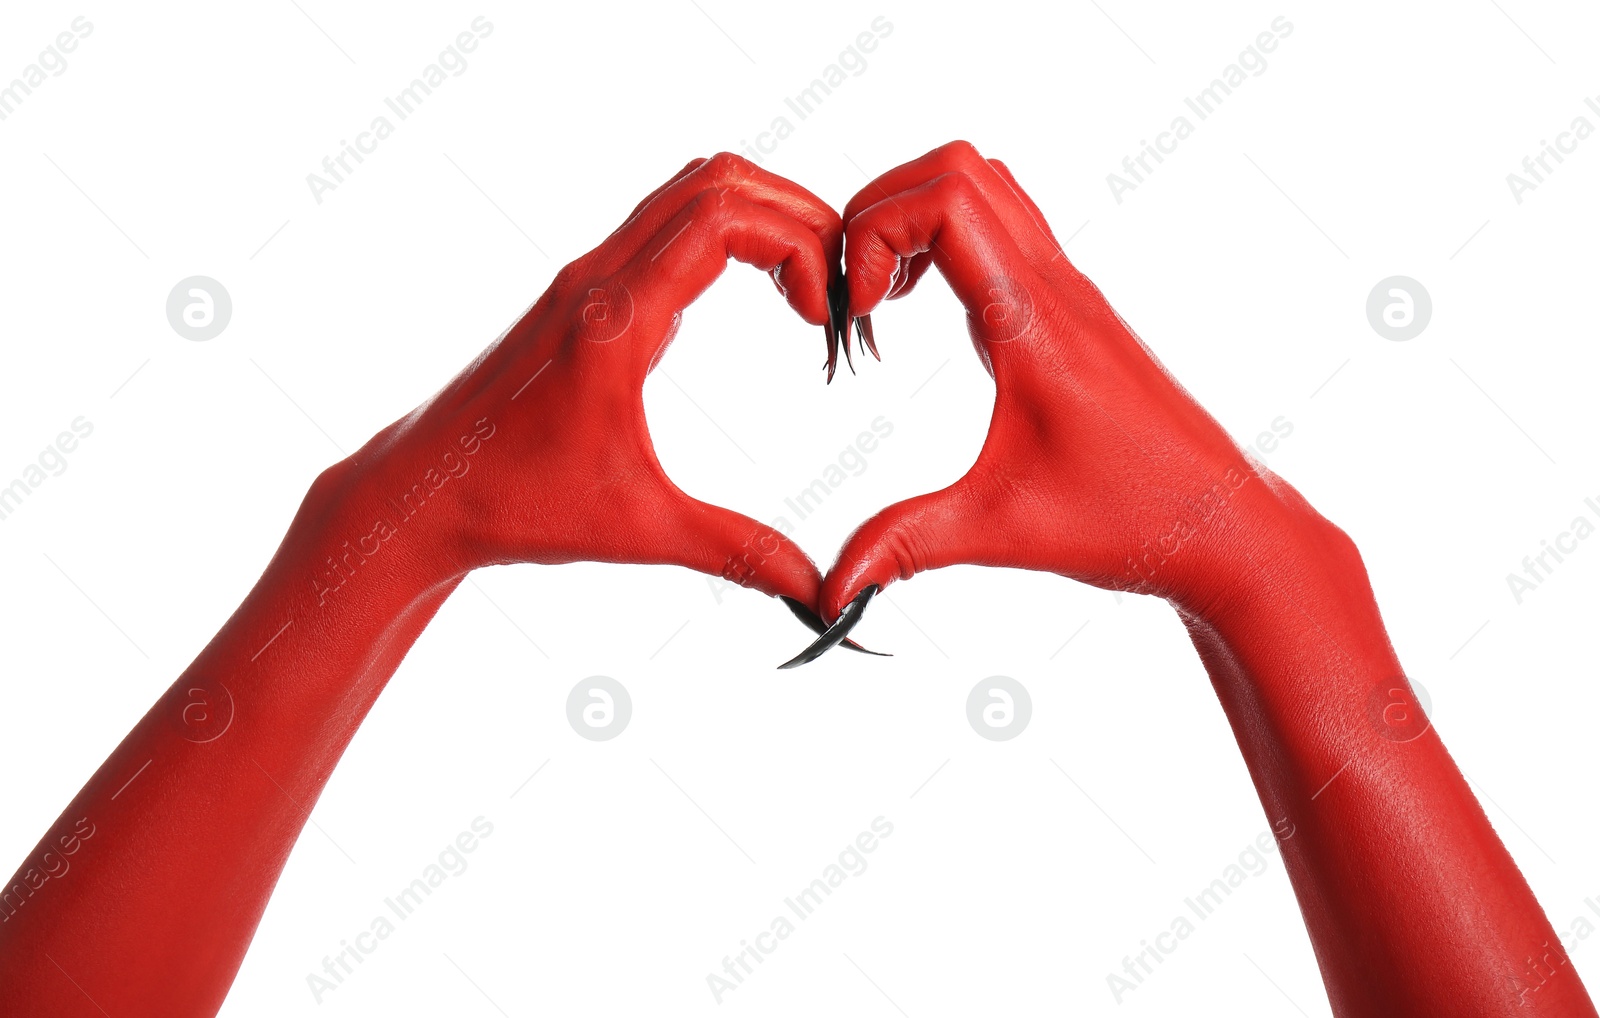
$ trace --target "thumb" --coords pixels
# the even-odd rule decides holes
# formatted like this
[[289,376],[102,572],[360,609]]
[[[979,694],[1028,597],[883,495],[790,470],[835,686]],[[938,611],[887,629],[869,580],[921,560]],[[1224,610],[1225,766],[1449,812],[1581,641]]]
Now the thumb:
[[822,576],[814,562],[793,542],[774,528],[731,510],[697,500],[681,491],[675,491],[658,521],[660,561],[693,569],[772,596],[787,597],[815,610]]
[[904,580],[926,570],[967,563],[987,564],[991,556],[992,530],[981,499],[970,484],[959,481],[950,487],[890,505],[865,522],[850,536],[821,585],[818,610],[825,621],[837,619],[846,605],[868,586],[886,587],[895,580]]

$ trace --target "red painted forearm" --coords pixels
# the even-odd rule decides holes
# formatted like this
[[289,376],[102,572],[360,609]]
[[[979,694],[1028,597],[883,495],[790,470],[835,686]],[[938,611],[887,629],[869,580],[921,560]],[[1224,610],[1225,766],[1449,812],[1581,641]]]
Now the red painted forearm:
[[1355,546],[1282,480],[1251,460],[1167,372],[1089,280],[1066,257],[1040,210],[1006,167],[958,141],[894,169],[868,184],[845,209],[852,314],[868,314],[881,300],[904,296],[935,266],[965,306],[972,343],[996,382],[995,408],[983,448],[971,470],[952,486],[887,507],[852,535],[822,585],[822,611],[831,621],[861,590],[960,563],[1046,570],[1106,588],[1161,596],[1177,607],[1205,661],[1282,848],[1336,1014],[1346,1018],[1542,1015],[1591,1017],[1596,1013],[1531,892],[1412,696],[1385,632]]
[[1281,547],[1297,549],[1248,576],[1236,600],[1205,618],[1184,617],[1228,717],[1281,848],[1335,1012],[1343,1018],[1394,1016],[1594,1016],[1595,1010],[1524,878],[1496,835],[1435,730],[1418,710],[1388,640],[1356,549],[1342,533],[1313,514],[1296,510],[1281,532]]
[[415,570],[400,552],[382,569],[358,570],[340,596],[319,605],[314,583],[341,549],[349,525],[364,515],[353,504],[337,512],[314,491],[263,577],[232,618],[85,785],[10,881],[0,913],[0,977],[6,1014],[68,1016],[207,1015],[220,1007],[290,851],[337,761],[405,652],[455,584]]
[[796,312],[813,326],[828,322],[827,286],[843,240],[839,215],[803,189],[726,154],[692,162],[650,196],[598,247],[569,265],[523,318],[435,396],[317,479],[276,556],[245,603],[83,788],[0,895],[0,1011],[25,1015],[206,1016],[219,1009],[284,864],[336,762],[407,650],[462,576],[486,564],[588,561],[682,565],[815,608],[820,574],[803,552],[769,526],[689,497],[661,471],[644,421],[642,387],[692,303],[736,258],[767,271]]

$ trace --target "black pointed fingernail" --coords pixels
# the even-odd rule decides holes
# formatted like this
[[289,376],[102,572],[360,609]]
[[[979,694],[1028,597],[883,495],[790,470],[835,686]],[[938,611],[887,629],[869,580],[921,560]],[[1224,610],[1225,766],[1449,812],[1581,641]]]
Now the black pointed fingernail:
[[832,265],[829,269],[825,293],[825,300],[827,305],[828,319],[825,329],[826,342],[828,354],[826,363],[827,373],[826,382],[831,384],[836,371],[840,330],[839,311],[837,292],[842,283],[842,267]]
[[820,634],[826,629],[826,625],[818,615],[802,602],[796,599],[779,594],[779,598],[800,621],[809,629],[815,633]]
[[843,641],[841,645],[847,649],[855,652],[873,656],[877,656],[890,657],[895,655],[888,652],[877,652],[864,647],[852,639],[848,638]]
[[[821,617],[800,601],[780,594],[780,599],[803,624],[814,633],[823,634],[827,628]],[[877,656],[894,656],[884,652],[875,652],[863,647],[851,639],[845,639],[842,644],[848,649],[861,653]]]
[[854,318],[854,323],[859,343],[867,350],[871,352],[875,359],[881,361],[881,357],[875,344],[870,314]]
[[844,609],[837,620],[830,626],[810,645],[794,658],[779,666],[780,669],[790,669],[811,662],[844,640],[862,618],[867,605],[880,589],[877,585],[871,585],[860,592]]
[[827,295],[829,307],[830,326],[834,332],[832,347],[842,343],[846,362],[853,375],[854,371],[849,339],[850,318],[849,313],[849,298],[848,287],[844,279],[842,270],[835,270],[830,276]]

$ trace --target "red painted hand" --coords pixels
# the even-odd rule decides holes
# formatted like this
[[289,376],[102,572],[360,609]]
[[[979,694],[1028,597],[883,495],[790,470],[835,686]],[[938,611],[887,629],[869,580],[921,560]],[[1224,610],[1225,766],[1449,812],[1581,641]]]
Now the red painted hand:
[[[429,548],[420,579],[429,584],[491,563],[592,561],[681,565],[814,606],[820,573],[799,548],[767,525],[687,496],[665,475],[657,459],[645,421],[641,387],[678,331],[683,310],[718,278],[730,257],[767,270],[798,315],[816,325],[828,323],[827,283],[842,244],[842,223],[835,212],[809,192],[736,156],[724,154],[695,161],[641,203],[630,218],[599,246],[563,269],[547,292],[506,334],[426,404],[376,435],[362,450],[326,473],[311,496],[329,507],[376,501],[374,519],[403,518],[428,534],[411,546]],[[364,536],[357,551],[379,547],[383,533]]]
[[684,495],[662,472],[645,426],[641,385],[675,333],[683,309],[718,277],[730,256],[768,270],[804,320],[828,322],[827,283],[843,241],[839,217],[806,191],[728,155],[695,161],[649,198],[600,246],[568,267],[521,321],[438,394],[317,479],[274,558],[242,606],[82,788],[0,892],[0,1011],[8,1015],[208,1015],[220,1007],[287,858],[333,768],[412,642],[469,569],[496,563],[595,561],[683,564],[815,607],[819,573],[799,549],[764,525]]
[[1170,376],[1087,278],[1065,257],[1039,210],[1004,165],[957,141],[882,175],[857,194],[845,209],[851,314],[869,314],[881,300],[908,295],[931,264],[936,266],[965,305],[972,343],[997,386],[989,434],[973,468],[951,487],[887,507],[853,534],[824,582],[823,612],[831,620],[858,591],[943,566],[964,563],[1046,570],[1112,589],[1157,593],[1196,610],[1229,598],[1279,519],[1304,504],[1286,485],[1252,465],[1220,426]]
[[[963,563],[1047,570],[1105,587],[1158,594],[1176,605],[1216,687],[1274,831],[1294,831],[1281,847],[1336,1015],[1347,1018],[1543,1015],[1594,1017],[1595,1010],[1540,907],[1430,724],[1416,711],[1353,543],[1285,483],[1245,457],[1218,424],[1169,376],[1096,288],[1065,258],[1038,209],[1003,165],[955,142],[879,177],[846,206],[847,268],[853,315],[908,291],[935,264],[966,307],[971,341],[997,384],[991,428],[974,467],[954,485],[886,508],[852,535],[823,583],[823,617],[835,619],[857,593],[928,569]],[[1116,993],[1137,988],[1138,968]]]

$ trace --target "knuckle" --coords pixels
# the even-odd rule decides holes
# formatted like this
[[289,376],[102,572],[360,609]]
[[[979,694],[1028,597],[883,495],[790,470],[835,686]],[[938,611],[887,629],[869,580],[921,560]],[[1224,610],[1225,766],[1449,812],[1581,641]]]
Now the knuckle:
[[738,586],[747,588],[752,586],[756,575],[756,565],[751,563],[747,554],[735,553],[728,557],[719,573],[721,579]]
[[891,579],[908,580],[922,570],[926,557],[913,533],[904,527],[895,527],[885,534],[882,547],[886,564],[892,567]]
[[961,167],[968,167],[984,163],[983,158],[976,147],[970,142],[958,139],[947,143],[935,150],[936,156],[940,159]]
[[579,289],[585,276],[588,275],[581,259],[567,264],[558,271],[551,284],[551,288],[556,294],[567,295]]
[[822,221],[821,234],[827,236],[842,237],[845,227],[845,222],[841,214],[830,206],[824,205],[820,211]]
[[862,213],[845,224],[844,231],[846,249],[847,253],[860,247],[872,233],[872,223],[868,213]]
[[782,551],[782,543],[775,530],[757,525],[738,548],[729,553],[719,573],[724,580],[746,587],[752,586],[760,570]]
[[904,215],[899,209],[891,208],[869,210],[852,219],[845,227],[845,248],[848,260],[871,255],[883,247],[882,238],[884,229],[891,223],[890,215]]
[[734,186],[749,180],[753,173],[753,166],[747,158],[724,151],[713,155],[702,165],[701,169],[712,183],[719,187]]
[[973,179],[963,172],[956,171],[942,174],[933,181],[935,190],[940,199],[946,203],[964,206],[973,206],[981,195]]
[[698,192],[689,204],[688,209],[691,222],[697,224],[706,224],[713,227],[721,227],[727,223],[734,209],[734,203],[740,200],[738,196],[729,192],[726,188],[707,188]]

